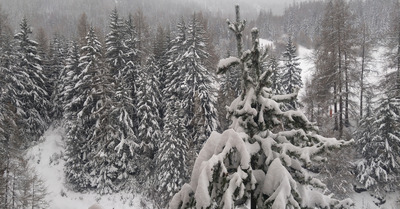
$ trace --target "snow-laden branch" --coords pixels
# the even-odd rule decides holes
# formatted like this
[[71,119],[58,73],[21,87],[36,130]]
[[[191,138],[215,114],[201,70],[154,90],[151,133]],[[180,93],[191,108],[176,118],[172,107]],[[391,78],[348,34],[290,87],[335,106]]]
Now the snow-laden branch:
[[233,56],[223,59],[220,60],[217,67],[217,74],[221,74],[226,73],[226,71],[230,69],[232,67],[240,64],[240,59],[236,57],[232,57]]

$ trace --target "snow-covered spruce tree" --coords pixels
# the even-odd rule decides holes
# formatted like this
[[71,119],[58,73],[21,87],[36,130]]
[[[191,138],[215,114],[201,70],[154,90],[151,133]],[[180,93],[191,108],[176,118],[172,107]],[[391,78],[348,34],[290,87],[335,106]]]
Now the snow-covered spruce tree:
[[[165,30],[161,26],[160,29],[160,33],[157,32],[155,47],[160,46],[163,50],[156,55],[154,56],[155,62],[159,70],[156,74],[159,80],[159,90],[161,94],[166,88],[168,82],[167,79],[167,75],[168,65],[170,60],[169,59],[168,51],[172,48],[172,36],[170,28],[168,26]],[[167,108],[163,105],[159,105],[159,110],[158,110],[160,118],[161,119],[159,123],[161,128],[164,126],[164,114]],[[159,102],[163,102],[163,97],[161,97]],[[158,49],[154,48],[154,51]],[[161,36],[164,35],[164,37]]]
[[[232,122],[231,129],[227,130],[221,134],[213,132],[201,151],[197,159],[193,170],[190,184],[185,184],[169,204],[170,208],[233,208],[238,207],[261,208],[333,208],[350,207],[351,200],[340,201],[323,194],[319,187],[324,187],[323,183],[310,175],[306,169],[314,162],[322,159],[316,155],[331,148],[339,147],[347,143],[333,138],[326,138],[315,133],[314,127],[301,112],[290,110],[284,112],[280,110],[278,102],[284,100],[295,97],[296,95],[273,95],[270,86],[271,69],[266,69],[263,73],[259,59],[260,55],[257,29],[252,29],[252,35],[253,45],[252,49],[244,52],[240,60],[244,65],[243,73],[245,78],[243,93],[233,101],[229,108],[229,112]],[[229,62],[221,65],[222,66],[230,66]],[[221,60],[221,62],[231,61],[233,60]],[[233,63],[238,63],[235,59]]]
[[[114,167],[116,178],[112,177],[110,179],[115,186],[115,191],[122,189],[132,189],[136,186],[127,182],[132,175],[140,175],[139,160],[140,162],[140,139],[137,137],[138,133],[139,120],[137,116],[138,91],[139,69],[140,71],[139,60],[139,52],[137,48],[138,41],[135,27],[131,15],[124,21],[118,19],[118,15],[115,9],[111,16],[111,31],[108,36],[107,49],[106,57],[111,68],[112,75],[115,79],[115,95],[113,96],[112,109],[110,116],[113,124],[112,139],[108,146],[106,154],[113,158],[105,157],[106,167],[110,165]],[[139,184],[141,183],[138,177]]]
[[94,122],[87,139],[90,147],[93,151],[88,154],[90,171],[91,181],[91,186],[95,187],[100,194],[107,194],[119,191],[125,187],[128,179],[136,170],[132,165],[134,153],[137,146],[135,142],[136,138],[132,128],[133,124],[127,109],[133,106],[128,103],[132,101],[125,95],[121,95],[115,98],[115,86],[113,77],[107,68],[101,67],[93,80],[92,95],[88,96],[92,98],[93,105],[90,111],[90,117]]
[[[384,94],[378,101],[378,107],[370,111],[371,107],[368,108],[361,122],[357,135],[359,151],[364,158],[357,166],[358,173],[357,178],[365,187],[371,189],[380,196],[385,192],[393,190],[399,187],[398,180],[399,182],[400,164],[398,159],[400,156],[400,126],[398,125],[400,122],[400,40],[400,13],[400,2],[393,2],[393,14],[392,18],[389,45],[387,55],[390,70],[380,85],[384,88]],[[371,103],[367,101],[366,104],[368,105]]]
[[160,207],[165,207],[172,196],[181,187],[188,177],[187,166],[188,138],[191,139],[190,134],[186,128],[184,108],[182,100],[183,96],[184,78],[179,71],[181,56],[184,54],[187,38],[186,24],[182,18],[177,25],[175,37],[171,41],[170,46],[165,56],[168,60],[164,70],[165,78],[165,86],[162,90],[163,97],[161,103],[165,104],[162,110],[164,112],[162,137],[165,139],[160,142],[156,157],[155,169],[158,173],[154,173],[154,182],[157,186],[156,191],[156,200]]
[[[12,199],[13,195],[11,187],[12,185],[11,181],[13,178],[10,171],[17,166],[14,163],[17,157],[21,157],[20,148],[25,146],[27,144],[27,140],[23,138],[19,126],[23,125],[22,116],[22,106],[19,95],[20,89],[23,89],[23,85],[20,82],[27,76],[15,69],[16,57],[12,51],[13,46],[11,41],[13,37],[10,33],[10,36],[0,33],[1,42],[0,43],[0,102],[0,156],[1,160],[0,165],[0,208],[13,208],[12,203]],[[1,27],[4,27],[3,22],[0,21]]]
[[183,19],[178,22],[176,31],[174,31],[175,37],[169,42],[168,51],[164,54],[167,59],[167,63],[164,67],[164,87],[161,91],[163,96],[161,102],[163,105],[161,112],[163,112],[163,118],[162,137],[167,140],[161,140],[156,156],[155,167],[156,173],[154,173],[154,184],[157,185],[155,198],[160,207],[165,207],[171,197],[183,184],[187,179],[188,175],[187,168],[188,138],[192,139],[187,129],[184,116],[185,109],[182,100],[184,92],[184,76],[179,71],[180,65],[180,61],[186,50],[187,36],[187,26]]
[[170,46],[167,52],[166,51],[167,64],[164,69],[165,81],[164,80],[165,86],[162,90],[164,95],[167,95],[162,99],[164,99],[163,103],[167,103],[171,95],[177,95],[178,93],[180,83],[184,81],[183,80],[180,75],[178,71],[179,64],[178,62],[181,58],[184,53],[185,49],[186,37],[187,36],[186,31],[186,24],[182,18],[178,23],[176,27],[175,36],[173,40],[171,40]]
[[103,166],[107,169],[114,170],[114,177],[109,176],[115,186],[115,191],[118,191],[122,189],[130,189],[135,185],[129,185],[128,181],[127,181],[132,174],[135,174],[139,171],[135,162],[138,158],[137,149],[138,151],[138,141],[134,123],[133,113],[135,109],[135,105],[131,96],[131,90],[129,82],[120,74],[115,81],[116,85],[113,89],[109,89],[113,93],[111,106],[106,107],[111,109],[107,113],[103,113],[103,125],[111,125],[107,123],[113,123],[109,128],[112,130],[103,130],[107,137],[109,138],[100,149],[104,149],[105,156],[104,157]]
[[267,63],[267,64],[266,68],[270,68],[271,70],[271,79],[270,77],[272,84],[271,82],[272,93],[275,94],[281,94],[284,92],[282,83],[281,78],[281,69],[282,69],[279,65],[279,63],[275,56],[271,56]]
[[[157,166],[157,159],[156,155],[160,146],[162,140],[169,140],[169,138],[162,139],[162,131],[160,123],[161,119],[159,114],[161,95],[159,88],[160,84],[157,75],[159,68],[156,66],[155,61],[152,57],[149,57],[145,65],[140,72],[138,82],[140,85],[137,94],[138,95],[137,114],[139,123],[138,132],[138,142],[139,144],[138,151],[140,159],[135,160],[135,164],[138,168],[139,172],[136,178],[139,183],[142,184],[141,188],[146,188],[150,193],[152,195],[159,194],[155,185],[158,185],[158,170],[154,168]],[[159,197],[153,196],[154,200]],[[162,155],[165,153],[159,153]]]
[[[140,85],[138,91],[138,111],[137,113],[139,122],[138,133],[139,145],[138,150],[140,159],[137,159],[135,163],[138,167],[139,173],[136,177],[139,183],[143,184],[142,188],[146,188],[153,197],[151,198],[158,199],[159,192],[157,191],[159,183],[157,178],[159,174],[157,169],[155,167],[159,168],[163,165],[157,165],[157,161],[164,164],[165,162],[160,162],[157,155],[163,139],[167,141],[170,139],[162,137],[162,131],[160,122],[161,120],[159,112],[160,106],[161,94],[159,90],[159,79],[156,72],[160,70],[156,65],[152,57],[149,57],[146,64],[139,75],[139,81]],[[163,157],[165,153],[158,153]]]
[[55,95],[55,101],[57,101],[63,109],[62,111],[64,119],[68,120],[72,119],[72,112],[68,110],[67,104],[71,103],[73,98],[76,93],[74,88],[77,82],[78,82],[79,76],[81,72],[81,68],[79,68],[79,60],[80,56],[79,51],[80,50],[77,42],[73,41],[69,45],[67,58],[66,59],[64,68],[61,71],[59,79],[59,84],[58,88],[60,92],[58,95]]
[[101,52],[102,48],[92,27],[87,36],[87,45],[82,47],[82,51],[78,67],[82,70],[78,77],[78,81],[73,90],[76,93],[71,103],[67,104],[68,110],[72,112],[69,118],[69,125],[67,145],[67,154],[69,157],[66,166],[66,172],[67,180],[72,184],[74,189],[81,190],[96,189],[99,193],[104,194],[111,193],[126,188],[129,176],[136,171],[132,163],[137,145],[131,117],[129,113],[132,112],[132,102],[129,89],[124,89],[126,80],[119,78],[117,84],[109,69],[105,67]]
[[97,38],[93,28],[90,28],[86,38],[87,44],[82,47],[78,67],[70,70],[75,70],[75,76],[76,83],[71,85],[74,88],[68,90],[73,96],[66,105],[67,117],[67,131],[66,154],[68,157],[65,167],[66,179],[76,191],[83,191],[91,188],[89,172],[93,168],[89,168],[89,155],[93,149],[90,145],[88,138],[91,131],[91,127],[95,125],[95,123],[91,117],[91,111],[93,108],[94,103],[92,95],[92,82],[96,73],[98,73],[101,55],[101,45]]
[[[0,166],[0,208],[12,208],[11,205],[13,195],[11,189],[12,184],[11,182],[12,178],[11,174],[11,170],[17,166],[13,164],[17,156],[20,156],[19,149],[24,141],[21,139],[18,124],[19,124],[17,110],[15,103],[16,93],[13,85],[15,82],[14,74],[8,69],[2,66],[0,68],[0,91],[2,92],[0,95],[0,155],[1,159]],[[3,59],[3,55],[0,55]]]
[[[189,24],[187,30],[183,21],[178,24],[177,36],[173,41],[173,46],[168,52],[170,62],[165,73],[168,81],[164,90],[169,101],[165,101],[166,103],[171,102],[176,102],[169,99],[173,97],[179,100],[185,114],[182,115],[185,126],[190,138],[186,138],[189,148],[187,160],[194,159],[205,140],[212,131],[217,129],[218,125],[216,107],[216,99],[214,83],[214,76],[209,70],[205,68],[205,64],[208,54],[205,49],[204,29],[201,23],[197,19],[195,14]],[[195,163],[193,161],[184,162],[190,167]]]
[[139,124],[137,114],[137,91],[139,86],[138,84],[140,65],[140,53],[141,53],[138,49],[138,41],[137,34],[132,17],[132,15],[129,15],[123,26],[123,45],[125,46],[122,57],[121,59],[126,62],[122,69],[120,69],[117,77],[117,83],[123,86],[116,86],[127,93],[132,102],[132,106],[129,108],[127,108],[129,116],[130,116],[133,124],[132,128],[137,136],[137,132]]
[[118,152],[122,151],[125,154],[122,165],[128,167],[124,171],[124,180],[128,177],[127,173],[132,173],[137,171],[136,165],[125,160],[133,158],[138,150],[134,150],[139,140],[137,137],[137,132],[139,124],[139,121],[137,117],[137,104],[138,72],[139,68],[138,61],[138,56],[136,32],[131,15],[125,22],[119,17],[117,9],[115,7],[110,16],[110,24],[109,26],[111,30],[106,37],[106,61],[113,77],[114,77],[117,91],[113,100],[115,107],[114,113],[115,117],[120,119],[115,123],[122,125],[119,127],[115,127],[122,140],[118,146]]
[[163,138],[166,140],[162,140],[156,157],[156,171],[157,171],[155,180],[157,185],[157,192],[156,201],[160,208],[165,208],[171,197],[175,194],[188,178],[188,173],[186,164],[185,164],[187,156],[188,146],[188,141],[186,140],[189,136],[185,127],[183,115],[186,114],[183,110],[181,101],[174,96],[172,96],[171,101],[167,105],[164,122],[165,122],[163,133]]
[[205,68],[205,63],[209,55],[206,50],[206,41],[204,36],[205,32],[203,27],[194,14],[188,27],[187,50],[182,58],[182,62],[183,66],[178,70],[181,72],[185,82],[184,97],[188,96],[189,98],[188,103],[184,102],[184,104],[188,104],[186,109],[189,115],[188,122],[191,122],[189,129],[192,132],[194,152],[198,153],[206,139],[210,136],[211,132],[217,130],[218,124],[216,107],[216,88],[214,87],[215,79],[213,74],[209,70]]
[[[357,165],[357,179],[367,188],[371,187],[378,184],[379,180],[383,179],[386,175],[382,175],[382,169],[379,164],[375,162],[374,155],[374,150],[377,143],[373,141],[375,137],[377,131],[374,122],[376,119],[376,115],[373,110],[372,103],[372,95],[370,94],[366,96],[366,102],[365,113],[361,119],[360,124],[355,134],[356,141],[357,147],[357,151],[364,157]],[[376,179],[377,176],[382,178]],[[375,174],[380,174],[376,176],[375,175]]]
[[[138,112],[137,114],[139,119],[138,136],[141,142],[140,147],[141,153],[150,160],[153,160],[156,151],[161,141],[161,133],[159,109],[161,95],[159,89],[159,80],[156,74],[157,74],[158,69],[152,58],[150,57],[147,62],[145,68],[141,70],[139,81],[140,85],[138,93]],[[144,165],[141,163],[144,167],[147,167],[147,170],[150,169],[148,165]],[[146,170],[146,168],[140,170]]]
[[23,124],[20,125],[25,138],[31,140],[37,140],[47,128],[49,120],[48,114],[48,110],[50,106],[48,93],[46,90],[46,86],[47,79],[43,71],[41,64],[41,60],[37,53],[36,47],[37,45],[36,41],[31,40],[29,36],[32,32],[27,22],[27,18],[23,18],[20,24],[20,30],[14,37],[16,44],[16,62],[13,68],[13,72],[17,75],[19,75],[18,88],[18,98],[20,102],[17,106],[19,114],[23,115]]
[[53,39],[50,44],[49,59],[47,64],[48,64],[46,71],[47,71],[47,76],[49,80],[48,88],[51,95],[51,100],[53,104],[50,113],[51,119],[61,119],[63,115],[63,102],[60,96],[64,93],[62,93],[65,84],[63,79],[66,62],[68,54],[68,47],[63,37],[57,34],[56,33]]
[[[303,71],[299,68],[300,62],[299,64],[299,59],[296,54],[296,47],[292,41],[292,37],[290,36],[289,36],[285,51],[282,56],[283,58],[284,66],[282,70],[281,86],[283,87],[283,93],[286,94],[291,94],[299,90],[303,85],[301,77],[301,71]],[[299,103],[296,98],[285,106],[288,110],[289,109],[295,110],[299,108]]]
[[129,15],[127,19],[127,20],[124,21],[124,43],[129,50],[126,52],[125,56],[127,56],[127,60],[133,62],[133,64],[138,65],[140,64],[140,54],[143,53],[139,50],[138,45],[140,41],[137,36],[137,32],[132,15]]
[[111,30],[106,37],[106,61],[110,68],[113,75],[117,75],[122,68],[126,65],[126,57],[125,55],[127,51],[127,47],[124,43],[124,29],[123,20],[119,18],[118,12],[116,8],[110,13],[110,22],[109,26]]
[[[179,64],[177,61],[180,60],[180,56],[184,54],[186,39],[186,24],[182,18],[178,23],[176,27],[175,36],[170,42],[170,46],[169,46],[164,58],[167,60],[163,70],[164,77],[164,81],[160,81],[164,84],[161,91],[164,96],[161,103],[166,104],[170,102],[175,102],[170,98],[179,98],[178,96],[180,88],[180,83],[184,82],[178,71],[177,73]],[[166,112],[167,106],[168,105],[164,105],[161,112]]]
[[399,170],[400,163],[398,161],[400,150],[400,127],[398,126],[400,119],[400,100],[386,94],[379,102],[377,109],[375,110],[375,114],[370,110],[371,108],[367,106],[367,110],[357,132],[357,142],[361,153],[364,158],[357,166],[358,173],[357,178],[366,188],[371,188],[375,192],[379,194],[386,191],[390,191],[396,188],[397,186]]

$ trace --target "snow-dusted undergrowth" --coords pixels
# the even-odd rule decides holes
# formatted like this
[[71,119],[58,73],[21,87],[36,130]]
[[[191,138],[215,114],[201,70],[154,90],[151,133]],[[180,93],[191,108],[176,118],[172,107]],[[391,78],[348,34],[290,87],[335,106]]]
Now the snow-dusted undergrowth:
[[29,160],[30,165],[36,170],[45,183],[47,187],[48,194],[46,199],[49,203],[49,209],[87,209],[97,203],[102,206],[103,209],[131,209],[142,208],[146,205],[151,208],[150,203],[142,201],[142,196],[138,194],[126,193],[118,193],[111,195],[105,195],[101,196],[93,192],[83,194],[74,192],[68,189],[65,184],[64,175],[64,166],[65,162],[64,155],[64,144],[63,137],[65,133],[63,128],[57,127],[50,127],[44,134],[41,141],[37,145],[30,148],[27,152],[26,156]]

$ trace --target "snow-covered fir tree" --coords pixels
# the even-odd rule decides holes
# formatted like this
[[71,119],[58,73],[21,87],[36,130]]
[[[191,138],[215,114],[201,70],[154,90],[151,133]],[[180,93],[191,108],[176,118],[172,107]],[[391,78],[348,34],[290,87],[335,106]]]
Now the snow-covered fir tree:
[[215,80],[214,75],[209,71],[211,70],[205,68],[205,63],[209,55],[205,48],[206,46],[204,36],[205,31],[201,23],[197,19],[196,15],[193,15],[190,23],[188,27],[187,50],[182,58],[182,63],[183,65],[179,71],[181,72],[185,82],[184,97],[188,96],[189,97],[187,110],[189,115],[188,122],[190,122],[192,127],[193,143],[196,152],[200,151],[202,145],[211,133],[211,132],[216,130],[218,126],[216,106],[216,91],[214,86]]
[[125,55],[127,51],[127,47],[124,43],[124,29],[123,20],[119,17],[118,12],[115,7],[110,16],[110,22],[109,26],[111,30],[106,37],[106,50],[105,57],[106,55],[106,60],[111,70],[113,75],[117,75],[119,71],[126,65],[127,61]]
[[168,60],[164,70],[165,77],[164,82],[165,86],[162,90],[163,97],[161,101],[163,105],[162,112],[164,112],[162,138],[165,139],[160,142],[156,157],[155,169],[157,172],[154,177],[154,182],[157,186],[156,190],[158,202],[161,207],[165,207],[172,195],[177,191],[187,178],[188,174],[187,169],[188,138],[190,134],[187,129],[184,119],[185,111],[182,100],[183,96],[183,86],[184,78],[178,70],[180,66],[179,61],[184,53],[187,33],[186,28],[186,24],[182,18],[178,24],[175,33],[175,38],[171,41],[171,45],[165,56]]
[[[166,53],[170,61],[165,72],[166,78],[166,85],[164,90],[166,97],[165,103],[176,103],[170,98],[178,99],[182,107],[185,114],[182,114],[184,124],[188,135],[187,141],[189,147],[187,159],[194,159],[205,140],[213,130],[216,130],[218,126],[216,106],[216,91],[214,85],[214,76],[209,70],[205,68],[205,64],[208,54],[205,49],[204,29],[202,25],[197,19],[194,14],[187,28],[183,20],[177,24],[177,34],[175,38],[172,42],[172,48]],[[185,162],[190,168],[194,162],[189,161]]]
[[77,75],[77,81],[72,91],[74,92],[73,97],[70,102],[65,106],[70,115],[67,124],[67,141],[66,154],[68,157],[65,168],[66,178],[68,182],[72,184],[74,189],[80,191],[87,189],[92,188],[90,180],[90,172],[93,168],[89,167],[91,159],[89,159],[89,154],[93,151],[93,147],[90,146],[89,135],[91,134],[92,128],[95,124],[95,120],[92,116],[92,111],[95,109],[98,98],[93,98],[96,88],[95,90],[93,81],[96,76],[101,70],[101,52],[102,48],[94,31],[94,27],[91,27],[86,38],[87,44],[81,48],[81,54],[79,60],[78,68],[82,69],[79,75]]
[[[296,93],[288,95],[275,95],[271,93],[270,68],[262,72],[260,60],[260,52],[258,40],[258,30],[252,29],[253,49],[244,52],[240,60],[244,65],[243,73],[244,83],[242,94],[234,100],[229,108],[230,117],[232,121],[231,128],[221,134],[214,132],[206,142],[197,159],[193,170],[190,184],[185,184],[180,191],[174,197],[169,205],[170,208],[201,208],[216,207],[231,208],[240,207],[261,208],[308,208],[319,207],[323,208],[336,207],[350,207],[350,200],[339,201],[328,196],[319,189],[324,187],[323,183],[311,175],[307,169],[314,161],[322,160],[316,155],[334,147],[339,147],[347,143],[333,138],[326,138],[317,134],[312,123],[300,111],[281,111],[278,102],[296,97]],[[220,61],[226,63],[222,66],[228,66],[238,61],[229,59]]]
[[[162,139],[162,130],[160,126],[160,120],[159,110],[161,95],[159,89],[159,80],[156,73],[159,70],[151,57],[149,57],[145,66],[140,73],[139,80],[140,86],[138,90],[138,104],[137,115],[139,120],[138,135],[138,139],[140,140],[139,151],[141,159],[137,161],[137,164],[141,173],[138,179],[142,182],[150,182],[152,176],[151,173],[154,169],[153,165],[155,164],[155,155],[160,145]],[[168,138],[163,140],[169,140]]]
[[140,64],[140,55],[141,53],[138,49],[138,41],[137,35],[136,28],[134,24],[132,15],[129,15],[126,21],[124,21],[123,34],[123,45],[125,46],[122,57],[121,59],[125,61],[125,65],[123,67],[120,71],[117,77],[117,81],[123,81],[122,85],[124,89],[123,91],[128,90],[130,99],[132,100],[132,108],[127,108],[131,111],[128,113],[133,123],[132,127],[136,135],[138,129],[139,123],[137,115],[137,102],[138,97],[137,92],[139,87],[138,82],[139,78]]
[[[136,145],[134,140],[136,139],[132,129],[132,122],[127,114],[125,107],[121,106],[117,108],[114,102],[115,92],[114,93],[115,86],[114,79],[108,68],[101,67],[92,79],[92,94],[88,97],[93,105],[85,104],[90,107],[90,118],[93,124],[87,137],[88,143],[92,151],[88,154],[89,162],[91,186],[95,187],[100,194],[109,194],[120,190],[126,185],[128,177],[135,171],[134,167],[131,165]],[[125,105],[129,101],[118,101]],[[119,97],[118,99],[127,99]]]
[[[303,85],[301,77],[301,71],[303,71],[299,68],[300,62],[299,64],[299,59],[296,54],[296,47],[292,41],[292,37],[290,35],[286,46],[286,51],[282,54],[284,66],[283,68],[282,66],[281,85],[283,88],[283,93],[286,94],[290,94],[294,93],[304,86]],[[296,98],[296,100],[290,102],[285,106],[289,109],[294,109],[294,110],[299,108],[299,103]]]
[[52,119],[58,119],[62,118],[63,114],[63,103],[60,97],[63,93],[62,93],[65,84],[63,79],[66,62],[68,54],[68,47],[66,43],[64,38],[57,34],[56,33],[53,39],[50,44],[49,57],[47,69],[47,76],[49,80],[48,88],[51,95],[51,100],[53,104],[51,111],[51,115],[50,113]]
[[357,168],[358,171],[357,178],[366,188],[371,188],[375,192],[382,195],[385,192],[393,190],[397,187],[396,183],[398,180],[399,167],[400,165],[398,161],[400,151],[399,149],[400,129],[397,124],[399,124],[400,118],[399,110],[400,100],[396,98],[385,95],[379,102],[378,106],[375,110],[371,108],[367,99],[367,108],[356,135],[360,152],[364,158],[358,163]]
[[20,122],[22,111],[17,111],[20,103],[18,95],[20,85],[23,85],[19,82],[21,74],[17,73],[20,71],[13,71],[16,57],[13,52],[12,49],[13,46],[11,41],[12,37],[6,35],[0,34],[1,40],[5,42],[0,42],[0,93],[0,141],[1,157],[3,157],[7,150],[6,148],[6,144],[10,140],[12,135],[16,135],[18,133],[17,126]]
[[134,21],[132,15],[130,14],[126,20],[124,22],[124,34],[125,44],[128,50],[125,55],[126,56],[128,57],[127,61],[132,61],[135,65],[139,65],[140,63],[139,59],[140,55],[142,52],[139,50],[138,45],[140,41],[137,36],[137,30],[134,24]]
[[158,70],[157,66],[155,65],[154,60],[150,57],[147,62],[145,67],[140,74],[140,80],[139,78],[140,87],[138,93],[138,116],[140,121],[140,125],[138,131],[138,135],[143,145],[143,153],[148,157],[153,158],[156,148],[159,144],[161,136],[161,129],[159,124],[160,118],[158,110],[160,104],[160,100],[161,96],[159,89],[159,80],[156,74]]
[[[179,88],[179,84],[182,80],[178,72],[178,68],[179,66],[177,61],[180,60],[181,55],[184,54],[186,39],[186,24],[183,18],[178,22],[175,36],[171,41],[171,45],[166,53],[167,60],[167,64],[164,71],[165,77],[165,82],[164,80],[165,86],[163,90],[162,90],[164,95],[166,95],[165,99],[169,100],[170,95],[176,95]],[[164,104],[167,101],[163,101]]]
[[[166,63],[163,70],[164,79],[161,81],[162,89],[160,89],[164,97],[162,97],[162,103],[166,104],[170,102],[175,102],[171,99],[174,95],[176,99],[180,97],[177,97],[179,93],[179,86],[183,81],[181,77],[178,72],[178,61],[183,53],[184,55],[184,44],[186,41],[186,24],[183,18],[178,22],[176,27],[175,36],[170,42],[167,50],[165,54]],[[161,112],[167,112],[167,105],[163,105]]]
[[63,118],[68,120],[72,119],[72,112],[67,110],[67,104],[70,103],[77,92],[75,92],[75,86],[78,81],[81,70],[79,66],[79,60],[80,56],[79,52],[80,50],[77,42],[74,41],[69,44],[67,55],[64,68],[61,71],[59,78],[59,83],[58,88],[59,94],[55,95],[55,101],[60,104],[62,108]]
[[[132,174],[140,175],[141,168],[139,168],[142,164],[138,164],[140,157],[140,138],[138,138],[138,132],[139,120],[137,115],[138,91],[138,70],[139,72],[138,57],[139,52],[136,47],[137,42],[136,37],[136,32],[131,15],[126,21],[119,17],[118,11],[115,7],[110,16],[110,31],[107,35],[106,40],[106,61],[113,77],[115,78],[115,85],[116,91],[113,97],[112,106],[113,110],[110,114],[113,126],[111,126],[114,133],[107,141],[112,141],[107,149],[106,156],[112,156],[112,160],[105,156],[106,165],[114,166],[113,169],[118,178],[111,179],[115,185],[114,191],[118,191],[123,187],[135,187],[125,184]],[[143,183],[140,179],[139,183]]]
[[400,3],[396,1],[393,6],[393,16],[391,22],[392,27],[389,33],[390,35],[388,51],[385,55],[388,59],[389,69],[384,79],[380,82],[380,86],[384,88],[383,93],[378,99],[378,104],[376,108],[371,107],[371,97],[372,93],[367,94],[366,109],[356,134],[359,151],[362,155],[364,159],[359,162],[357,166],[357,179],[366,187],[381,196],[386,192],[399,188],[398,184],[400,169],[399,155],[400,151],[399,147],[400,143],[400,129],[399,125],[400,119],[400,35],[400,13]]
[[[160,32],[156,37],[156,41],[155,45],[160,46],[161,46],[163,51],[159,52],[157,56],[155,56],[155,61],[158,68],[158,70],[156,74],[159,79],[159,88],[160,93],[163,93],[168,83],[167,76],[169,66],[168,65],[170,61],[168,52],[172,47],[172,35],[169,27],[166,29],[159,29],[164,32]],[[164,126],[164,114],[166,110],[166,106],[162,105],[159,105],[158,110],[161,119],[159,123],[161,128],[162,127]],[[160,98],[160,99],[161,104],[164,100],[164,96]],[[154,50],[159,50],[155,48],[154,48]],[[164,37],[161,36],[164,35]]]
[[67,179],[73,186],[77,190],[95,189],[102,194],[106,194],[118,191],[130,187],[127,183],[131,175],[138,171],[133,163],[138,145],[136,139],[132,117],[133,108],[132,101],[130,94],[131,89],[126,88],[129,81],[119,73],[116,80],[103,62],[101,45],[97,38],[93,28],[91,28],[87,36],[87,45],[82,47],[78,68],[82,69],[77,81],[72,91],[75,92],[73,99],[67,105],[70,115],[68,125],[67,154],[69,158],[66,164],[66,173]]
[[175,194],[188,178],[188,174],[186,162],[188,148],[188,143],[187,138],[189,137],[185,125],[183,115],[186,114],[183,110],[183,105],[181,101],[175,97],[173,97],[171,102],[168,103],[165,114],[163,136],[164,140],[161,141],[156,159],[156,174],[155,179],[157,187],[157,196],[156,198],[158,203],[161,208],[165,207],[173,195]]
[[25,138],[31,140],[37,140],[47,128],[49,122],[48,111],[50,106],[49,99],[49,95],[46,89],[46,85],[47,79],[43,71],[40,58],[37,53],[37,42],[34,41],[29,37],[32,32],[29,26],[26,18],[23,18],[20,24],[20,30],[14,37],[16,44],[16,62],[12,68],[13,73],[18,77],[18,81],[14,84],[18,90],[18,102],[15,104],[18,112],[23,119],[23,124],[21,124]]
[[275,56],[271,56],[266,64],[267,65],[266,68],[270,68],[272,73],[270,78],[272,83],[271,84],[272,92],[275,94],[281,94],[284,92],[282,83],[281,78],[282,77],[281,73],[281,69],[282,69],[279,65],[279,63]]
[[[372,140],[375,138],[376,132],[376,128],[374,122],[376,119],[376,115],[372,106],[372,95],[366,95],[366,102],[365,113],[360,121],[360,124],[355,134],[356,140],[357,148],[359,152],[363,157],[357,166],[358,173],[356,178],[367,188],[371,187],[378,184],[379,180],[383,179],[385,175],[382,175],[382,169],[379,164],[375,162],[373,149],[374,151],[376,143]],[[382,178],[380,179],[376,179],[377,176]],[[375,174],[380,174],[376,176]]]

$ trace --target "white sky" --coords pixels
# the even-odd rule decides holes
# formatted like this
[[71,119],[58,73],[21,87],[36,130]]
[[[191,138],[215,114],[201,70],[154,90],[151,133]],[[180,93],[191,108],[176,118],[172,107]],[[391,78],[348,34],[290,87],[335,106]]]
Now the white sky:
[[[267,11],[271,10],[275,14],[282,14],[284,10],[285,7],[287,7],[294,2],[298,2],[307,1],[305,0],[194,0],[207,7],[216,7],[221,10],[231,9],[232,5],[238,4],[242,6],[251,6],[257,8],[258,10],[262,9]],[[225,7],[229,6],[229,8]]]

